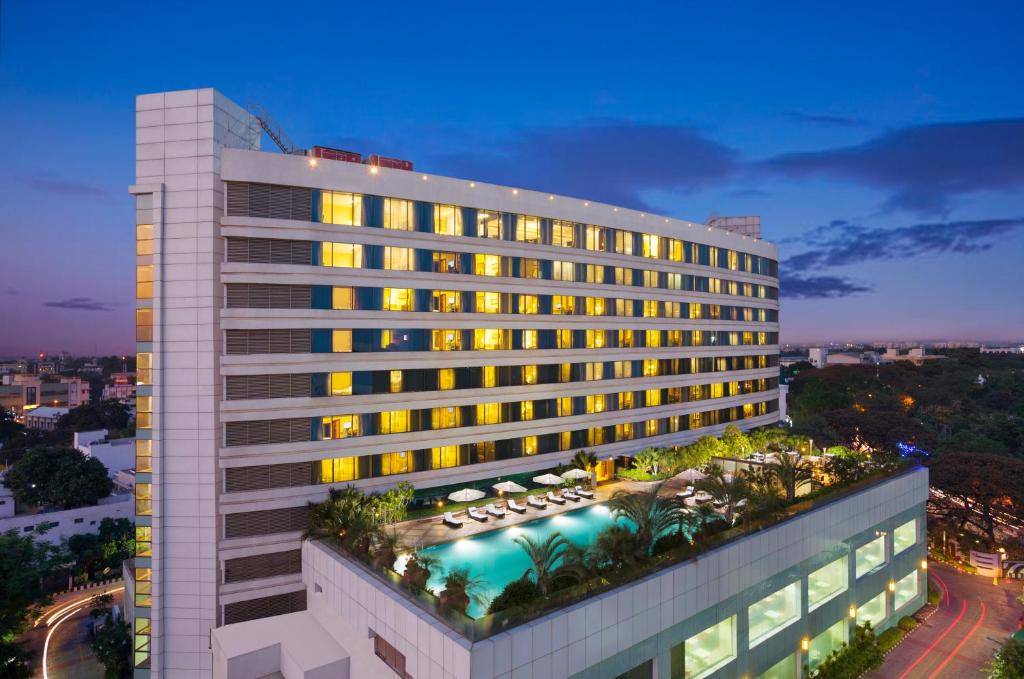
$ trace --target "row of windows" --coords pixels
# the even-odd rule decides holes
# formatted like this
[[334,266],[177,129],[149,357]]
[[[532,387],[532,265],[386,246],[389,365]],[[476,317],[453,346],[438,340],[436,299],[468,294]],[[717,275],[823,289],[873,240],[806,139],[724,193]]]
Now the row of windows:
[[313,484],[336,483],[374,477],[456,467],[597,446],[701,428],[764,415],[777,410],[778,401],[768,401],[686,415],[680,415],[546,434],[398,452],[324,459],[313,466]]
[[[312,264],[327,267],[437,273],[590,283],[686,291],[770,299],[778,299],[777,287],[706,276],[615,266],[492,254],[451,252],[395,246],[370,245],[336,242],[321,242],[317,252],[315,242]],[[230,257],[228,261],[240,261]]]
[[701,401],[761,392],[777,388],[778,378],[763,379],[608,393],[517,401],[458,405],[425,409],[388,411],[373,413],[336,415],[313,419],[308,426],[304,417],[284,420],[258,420],[225,423],[225,445],[230,446],[323,440],[447,429],[546,419]]
[[[153,245],[153,194],[138,194],[136,198],[136,300],[147,300],[153,297],[154,267],[152,263]],[[134,570],[136,585],[135,605],[138,614],[135,619],[132,642],[132,666],[140,668],[148,668],[150,664],[150,620],[148,615],[151,604],[152,570],[138,565]],[[151,342],[153,337],[153,322],[152,309],[139,307],[136,311],[136,342]],[[139,482],[136,487],[136,515],[145,516],[152,514],[152,484]],[[138,472],[151,472],[151,441],[139,438],[136,443],[136,461]],[[152,397],[139,396],[137,404],[137,427],[141,429],[151,425],[152,411]],[[137,353],[138,385],[151,384],[152,353]],[[137,537],[136,549],[138,555],[151,554],[151,534],[148,527],[143,532],[136,529]]]
[[734,250],[652,234],[528,215],[503,213],[495,211],[341,192],[321,191],[313,194],[314,203],[319,199],[319,209],[314,205],[313,215],[322,223],[357,226],[366,226],[431,233],[448,236],[464,236],[575,248],[709,266],[770,276],[777,276],[777,262],[767,258]]
[[225,393],[228,400],[280,398],[299,396],[315,397],[393,393],[427,392],[443,390],[485,388],[567,383],[640,377],[669,376],[770,368],[778,365],[778,355],[698,357],[687,358],[499,366],[332,372],[297,375],[227,375]]

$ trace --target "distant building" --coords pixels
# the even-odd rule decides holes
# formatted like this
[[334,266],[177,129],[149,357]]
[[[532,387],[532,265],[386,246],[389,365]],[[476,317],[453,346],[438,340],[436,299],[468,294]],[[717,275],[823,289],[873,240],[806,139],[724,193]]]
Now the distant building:
[[809,349],[809,361],[817,368],[823,368],[834,365],[877,365],[886,362],[885,358],[874,351],[854,351],[830,353],[828,348],[821,347]]
[[57,380],[48,380],[37,374],[24,374],[11,373],[0,376],[0,407],[14,412],[16,417],[21,418],[27,410],[40,406],[47,406],[73,408],[89,402],[90,398],[89,383],[77,377],[62,377]]
[[1024,346],[1002,346],[998,347],[981,347],[979,351],[983,354],[1024,354]]
[[828,349],[823,347],[818,347],[816,348],[810,348],[808,360],[815,368],[823,368],[827,366],[828,362]]
[[789,385],[780,382],[779,387],[779,411],[780,421],[786,421],[788,417],[788,409],[787,404]]
[[18,360],[0,362],[0,375],[15,374],[28,372],[28,361],[25,359],[16,359]]
[[48,406],[41,406],[25,412],[25,428],[46,431],[55,431],[58,420],[69,412],[68,408]]
[[925,348],[918,346],[910,349],[906,354],[900,353],[898,349],[892,348],[887,349],[886,353],[882,355],[882,360],[887,362],[902,361],[909,361],[917,365],[921,365],[924,361],[944,359],[947,356],[932,354],[927,354]]
[[103,400],[117,400],[123,402],[134,400],[136,392],[135,379],[135,373],[129,372],[120,372],[111,374],[111,381],[105,385],[102,394]]
[[0,486],[0,503],[9,502],[12,511],[6,514],[7,504],[0,504],[0,534],[13,529],[20,534],[30,533],[43,527],[48,530],[40,537],[45,542],[56,544],[73,535],[97,532],[101,521],[105,518],[133,520],[134,506],[131,493],[122,493],[108,496],[95,505],[66,510],[44,511],[33,513],[13,513],[13,497],[3,495],[7,488]]
[[99,460],[107,467],[109,476],[114,479],[118,471],[135,468],[135,438],[107,439],[108,430],[103,429],[95,431],[79,432],[74,432],[73,446],[85,455]]

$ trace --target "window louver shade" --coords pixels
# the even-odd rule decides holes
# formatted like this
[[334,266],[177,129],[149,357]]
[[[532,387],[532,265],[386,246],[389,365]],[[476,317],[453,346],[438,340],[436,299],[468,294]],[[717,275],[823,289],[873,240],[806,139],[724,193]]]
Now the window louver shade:
[[[263,399],[274,398],[307,397],[312,396],[311,377],[310,373],[294,374],[254,375],[230,376],[225,377],[226,385],[225,393],[228,400]],[[288,353],[273,350],[272,353]]]
[[292,463],[231,468],[225,469],[225,492],[229,493],[262,490],[287,487],[305,486],[314,484],[312,462]]
[[312,305],[312,293],[311,286],[291,285],[256,284],[226,284],[226,300],[227,308],[293,309],[310,309]]
[[312,430],[309,418],[290,418],[286,419],[262,420],[239,422],[225,422],[225,447],[238,446],[276,444],[282,443],[305,442],[312,440]]
[[224,582],[227,583],[292,574],[301,572],[301,550],[288,550],[290,551],[278,552],[225,560],[224,569]]
[[241,182],[226,182],[226,208],[228,216],[236,216],[312,221],[312,190],[308,188]]
[[306,589],[299,591],[227,604],[223,608],[224,625],[230,624],[306,610]]
[[225,515],[225,538],[233,538],[248,537],[305,530],[308,525],[308,506],[304,506],[236,513]]
[[272,239],[236,238],[227,238],[227,262],[280,264],[311,265],[312,259],[313,243],[309,241]]
[[228,355],[247,355],[273,353],[311,353],[311,331],[307,329],[275,329],[269,330],[254,329],[250,330],[226,330],[226,351]]

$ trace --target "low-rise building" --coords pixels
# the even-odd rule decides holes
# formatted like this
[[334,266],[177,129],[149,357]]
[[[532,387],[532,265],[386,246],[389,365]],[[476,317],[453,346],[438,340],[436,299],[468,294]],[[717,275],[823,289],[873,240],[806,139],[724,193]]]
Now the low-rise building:
[[0,408],[6,409],[12,412],[19,418],[23,417],[26,410],[41,406],[72,408],[88,403],[90,399],[90,387],[88,382],[77,377],[62,377],[58,379],[46,378],[38,374],[9,373],[0,377]]
[[35,408],[25,411],[25,428],[46,431],[51,431],[56,430],[57,424],[61,417],[68,414],[69,408],[64,407],[40,406]]
[[125,403],[134,400],[136,394],[135,373],[131,372],[120,372],[111,374],[110,382],[104,385],[102,396],[103,400],[115,400]]
[[135,438],[108,439],[108,430],[102,429],[100,430],[74,433],[73,446],[87,456],[100,460],[107,467],[110,478],[114,478],[118,471],[135,468]]
[[3,483],[3,474],[0,474],[0,534],[13,529],[20,534],[32,532],[43,528],[47,529],[40,539],[55,544],[72,535],[96,532],[101,521],[105,518],[122,518],[133,520],[134,504],[130,493],[124,492],[113,494],[101,500],[97,505],[80,507],[73,509],[48,509],[40,511],[24,511],[24,508],[17,508],[13,494]]

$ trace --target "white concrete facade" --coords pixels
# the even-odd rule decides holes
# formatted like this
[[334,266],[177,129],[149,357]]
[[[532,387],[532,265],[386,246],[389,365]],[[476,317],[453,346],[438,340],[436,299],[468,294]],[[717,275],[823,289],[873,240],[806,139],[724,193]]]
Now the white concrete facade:
[[104,518],[133,520],[134,514],[134,507],[131,494],[124,493],[108,496],[95,505],[66,510],[51,511],[32,514],[9,514],[5,513],[9,506],[13,513],[14,504],[13,497],[0,492],[0,534],[11,529],[23,534],[40,528],[49,527],[37,538],[43,541],[58,545],[62,540],[74,535],[98,532],[100,523]]

